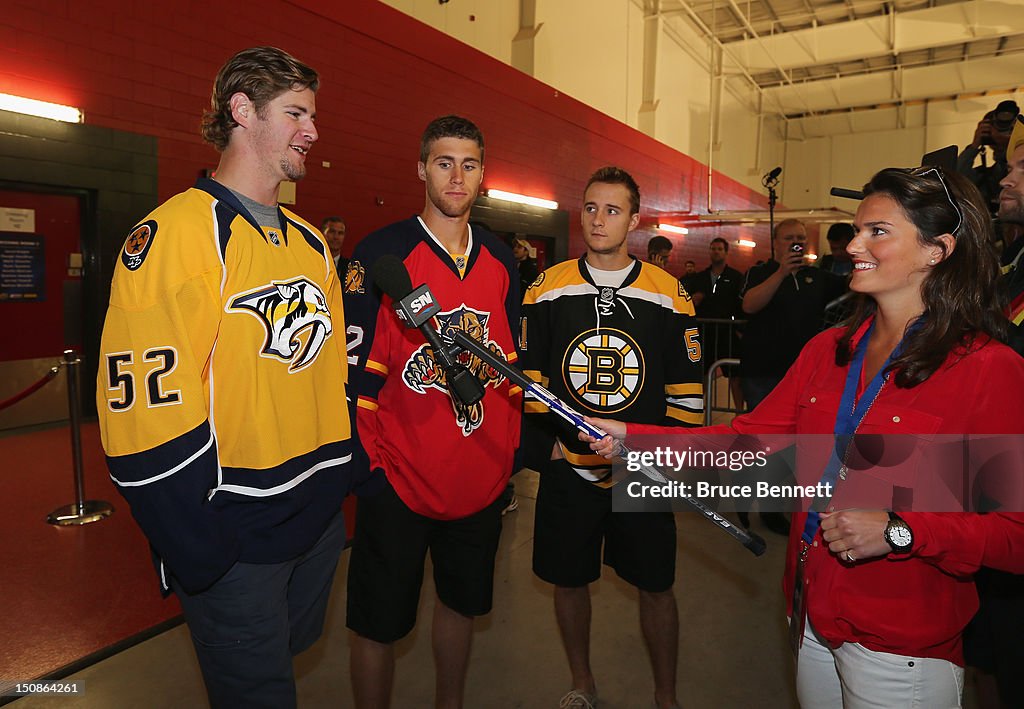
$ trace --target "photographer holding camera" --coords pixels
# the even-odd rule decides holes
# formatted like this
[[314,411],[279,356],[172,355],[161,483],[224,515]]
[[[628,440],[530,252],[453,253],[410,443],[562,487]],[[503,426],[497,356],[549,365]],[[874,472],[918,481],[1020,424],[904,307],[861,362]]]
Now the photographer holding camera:
[[788,219],[777,224],[773,235],[775,259],[753,267],[748,271],[742,293],[742,309],[748,318],[742,342],[741,371],[745,398],[751,411],[767,395],[782,378],[806,342],[822,329],[825,305],[844,291],[845,279],[809,266],[805,259],[807,236],[805,225],[796,219]]
[[[1006,150],[1015,119],[1019,112],[1018,104],[1012,100],[1004,100],[992,111],[986,113],[977,126],[972,142],[963,149],[957,159],[957,171],[966,177],[979,189],[991,213],[995,216],[999,206],[1000,181],[1007,171],[1007,159]],[[991,149],[992,153],[991,165],[988,161],[986,147]],[[981,158],[980,165],[974,165],[980,153]]]
[[[741,342],[740,376],[742,389],[748,410],[753,411],[783,378],[805,344],[823,328],[826,305],[845,290],[845,278],[809,265],[806,260],[807,232],[803,223],[795,219],[786,219],[775,226],[773,237],[775,258],[753,267],[748,271],[741,294],[743,311],[748,319]],[[789,526],[784,516],[777,512],[761,512],[762,521],[770,531],[787,535]],[[780,482],[788,475],[788,468],[773,457],[770,469],[764,472],[765,477]],[[747,516],[741,513],[740,520],[745,527],[749,524]]]

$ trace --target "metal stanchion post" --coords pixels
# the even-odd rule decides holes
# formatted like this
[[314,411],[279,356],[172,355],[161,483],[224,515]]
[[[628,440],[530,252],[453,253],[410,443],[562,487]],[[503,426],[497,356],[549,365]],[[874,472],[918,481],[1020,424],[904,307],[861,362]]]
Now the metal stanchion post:
[[67,371],[67,382],[72,456],[75,484],[75,500],[73,504],[60,507],[49,514],[47,520],[51,524],[63,526],[86,524],[104,519],[112,514],[114,510],[110,503],[99,500],[85,500],[82,449],[81,443],[80,370],[81,359],[71,350],[64,350],[63,365]]

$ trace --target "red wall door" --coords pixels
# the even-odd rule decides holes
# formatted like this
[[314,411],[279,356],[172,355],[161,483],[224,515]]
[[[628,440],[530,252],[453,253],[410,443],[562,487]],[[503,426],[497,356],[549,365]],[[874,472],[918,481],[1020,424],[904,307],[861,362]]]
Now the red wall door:
[[35,211],[35,234],[42,236],[45,262],[45,296],[42,300],[19,301],[0,300],[0,321],[9,336],[0,339],[0,362],[27,359],[59,357],[65,348],[81,349],[81,332],[82,314],[80,293],[81,275],[69,275],[69,255],[81,252],[81,204],[79,196],[14,190],[0,190],[0,208],[31,209]]

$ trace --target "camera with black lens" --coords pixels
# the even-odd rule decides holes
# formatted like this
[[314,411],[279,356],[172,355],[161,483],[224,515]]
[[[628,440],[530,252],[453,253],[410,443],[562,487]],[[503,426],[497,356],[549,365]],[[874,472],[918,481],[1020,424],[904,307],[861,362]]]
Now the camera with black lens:
[[[997,133],[1008,138],[1013,129],[1015,119],[1019,112],[1019,108],[1015,101],[1008,100],[1000,103],[994,110],[987,113],[983,119],[991,125],[993,133]],[[995,138],[991,133],[983,137],[980,142],[984,145],[995,146],[997,145]]]
[[804,244],[800,242],[796,242],[791,244],[789,248],[790,252],[794,254],[802,254],[804,251]]

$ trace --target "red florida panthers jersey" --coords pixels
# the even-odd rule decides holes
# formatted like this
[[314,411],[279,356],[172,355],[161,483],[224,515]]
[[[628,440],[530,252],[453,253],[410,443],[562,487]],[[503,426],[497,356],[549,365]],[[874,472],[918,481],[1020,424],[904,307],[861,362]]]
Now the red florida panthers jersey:
[[427,283],[441,310],[434,320],[442,336],[460,329],[511,363],[517,359],[511,324],[518,322],[519,299],[518,278],[512,252],[491,233],[471,228],[467,254],[451,256],[417,216],[372,233],[357,246],[347,272],[344,299],[348,327],[351,392],[357,399],[357,434],[369,460],[370,469],[382,469],[401,499],[415,512],[437,519],[455,519],[473,514],[494,501],[506,485],[519,439],[522,391],[476,357],[463,352],[458,359],[480,380],[486,394],[480,402],[468,407],[452,400],[442,371],[435,364],[432,351],[420,331],[406,328],[393,311],[390,298],[375,288],[368,277],[377,258],[387,253],[404,260],[414,286]]

